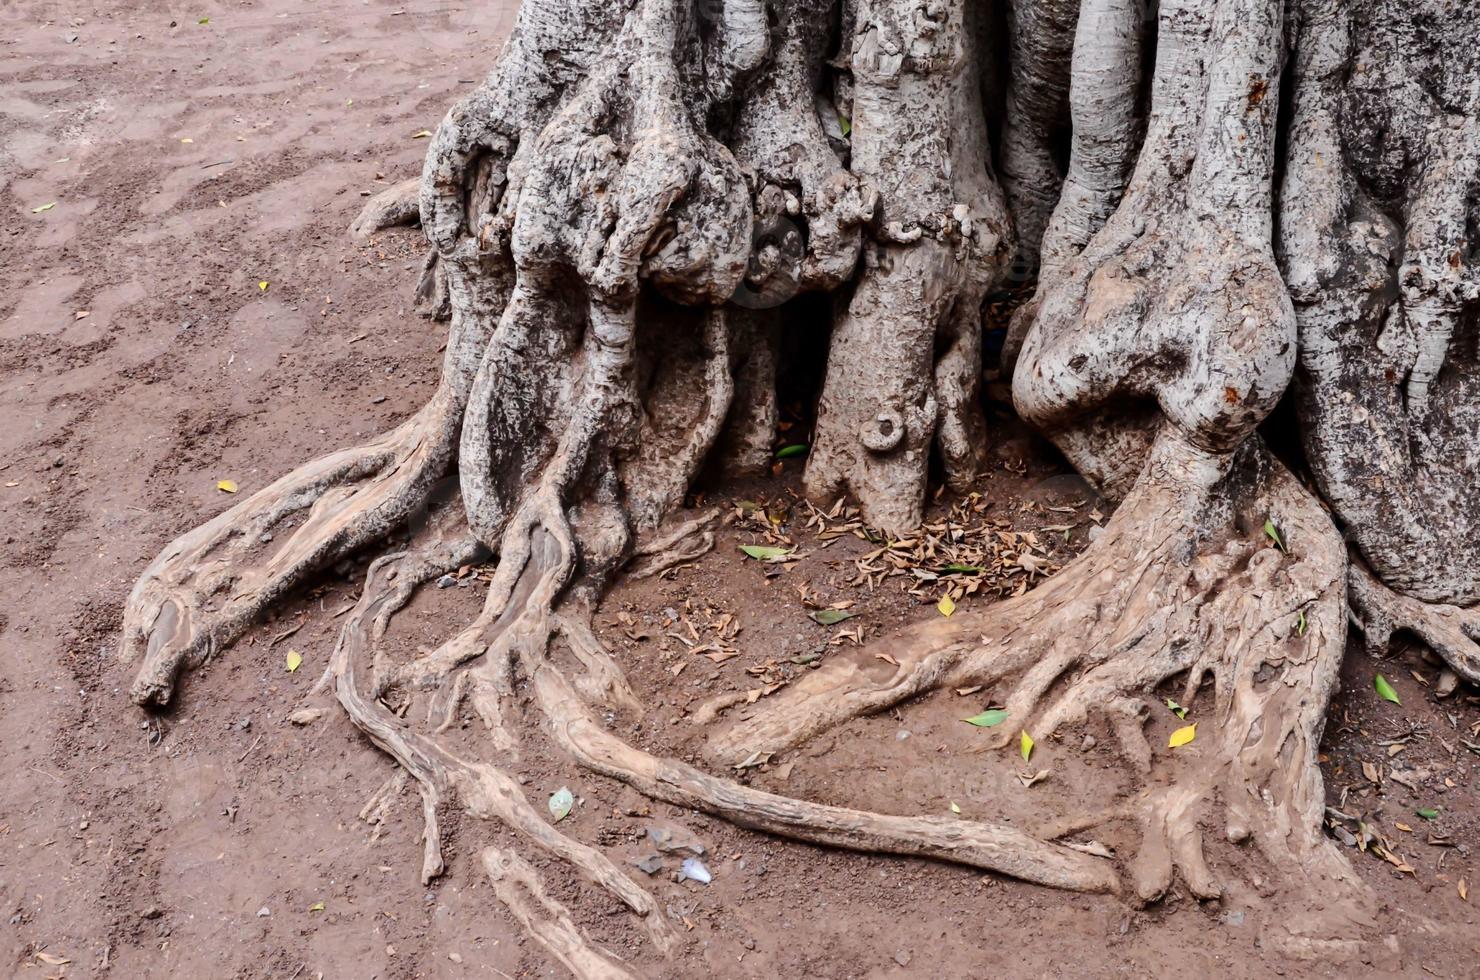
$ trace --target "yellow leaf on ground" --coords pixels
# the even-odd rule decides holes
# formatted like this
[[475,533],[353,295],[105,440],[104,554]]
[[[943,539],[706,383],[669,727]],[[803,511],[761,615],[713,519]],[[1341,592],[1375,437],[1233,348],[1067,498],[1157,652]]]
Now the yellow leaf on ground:
[[1171,734],[1168,744],[1170,748],[1176,748],[1190,743],[1196,738],[1196,724],[1185,726],[1176,730]]
[[235,481],[226,479],[218,481],[217,489],[223,492],[233,494],[237,493],[239,488]]
[[951,616],[955,610],[956,606],[949,594],[943,596],[937,604],[937,608],[941,615],[947,617]]
[[428,130],[422,130],[415,133],[410,137],[413,139],[428,138],[433,134]]
[[286,655],[286,670],[289,672],[295,672],[301,665],[303,661],[302,655],[296,650],[290,649]]
[[180,141],[183,144],[192,144],[194,139],[187,137],[185,138],[181,138]]
[[953,800],[950,804],[950,809],[952,813],[956,814],[960,814],[961,810],[957,803],[956,804]]
[[266,291],[269,287],[270,283],[266,280],[262,280],[258,282],[259,290]]
[[321,912],[325,910],[325,904],[322,900],[309,906],[308,911],[311,912]]
[[32,213],[42,213],[50,210],[56,206],[56,202],[50,202],[40,206],[32,208]]
[[1462,900],[1468,901],[1468,885],[1466,879],[1462,878],[1458,880],[1458,893]]
[[1025,762],[1029,761],[1035,744],[1033,738],[1023,729],[1020,734],[1020,755]]

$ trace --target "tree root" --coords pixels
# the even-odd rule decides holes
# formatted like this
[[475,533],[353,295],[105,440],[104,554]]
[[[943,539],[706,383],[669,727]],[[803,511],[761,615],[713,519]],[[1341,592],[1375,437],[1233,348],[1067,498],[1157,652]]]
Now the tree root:
[[[1128,815],[1140,824],[1142,847],[1127,869],[1134,895],[1146,903],[1162,897],[1178,876],[1200,898],[1218,897],[1225,887],[1204,860],[1200,819],[1215,793],[1221,800],[1227,839],[1253,842],[1278,876],[1326,879],[1323,887],[1342,896],[1342,914],[1291,928],[1289,948],[1323,949],[1316,937],[1352,942],[1367,905],[1364,889],[1320,830],[1324,801],[1316,755],[1327,703],[1336,686],[1345,633],[1345,562],[1340,538],[1314,497],[1260,450],[1226,474],[1178,439],[1164,434],[1135,489],[1085,554],[1034,591],[977,613],[927,622],[887,646],[898,667],[884,667],[870,649],[817,670],[710,739],[708,755],[728,765],[757,753],[778,753],[843,722],[945,686],[998,685],[1007,714],[997,745],[1028,732],[1039,742],[1100,712],[1120,738],[1122,752],[1137,770],[1159,775],[1139,796],[1107,811],[1104,819]],[[1148,692],[1176,677],[1184,677],[1178,697],[1198,726],[1194,744],[1177,750],[1156,749],[1144,733]],[[1267,517],[1293,551],[1285,553],[1262,530]],[[1205,708],[1197,696],[1210,678],[1214,699]],[[1084,830],[1099,819],[1071,823]]]
[[635,980],[636,976],[612,960],[610,956],[589,944],[574,924],[567,909],[547,894],[535,869],[513,852],[489,846],[482,853],[482,860],[497,897],[510,911],[526,932],[577,977],[593,980]]
[[[454,797],[472,816],[499,821],[528,841],[572,865],[595,886],[614,895],[636,914],[660,953],[669,954],[678,940],[653,898],[599,852],[558,832],[529,804],[517,782],[494,764],[471,760],[445,746],[440,736],[457,705],[427,711],[437,730],[427,735],[385,704],[380,696],[414,676],[417,690],[432,690],[431,706],[438,705],[438,694],[470,677],[479,683],[514,669],[530,681],[545,728],[557,745],[590,770],[622,780],[656,798],[710,812],[748,826],[798,839],[853,849],[934,857],[1080,891],[1114,891],[1117,881],[1105,861],[1004,828],[950,819],[893,817],[792,800],[760,792],[634,748],[607,732],[592,716],[593,703],[640,713],[619,668],[589,630],[589,614],[578,604],[557,595],[570,567],[570,554],[552,532],[541,527],[530,533],[527,554],[513,566],[514,583],[495,581],[481,619],[491,621],[479,643],[460,646],[457,657],[439,653],[420,658],[412,669],[381,676],[377,623],[385,622],[387,609],[402,602],[397,583],[401,568],[434,561],[425,543],[371,564],[361,599],[344,624],[332,666],[336,696],[353,723],[415,779],[422,794],[425,850],[422,875],[428,880],[444,871],[437,812]],[[621,968],[579,938],[562,907],[545,896],[529,866],[502,852],[484,853],[502,900],[540,943],[579,975],[603,976]],[[365,815],[375,818],[403,784],[393,778],[366,804]],[[581,670],[573,679],[551,656],[555,647]],[[487,728],[502,728],[512,720],[506,711],[493,721],[481,710]],[[495,682],[492,696],[502,699],[512,693]]]
[[428,880],[442,873],[444,867],[436,818],[437,808],[453,793],[472,814],[483,819],[498,820],[535,845],[568,862],[596,886],[612,893],[640,918],[655,946],[666,954],[674,949],[677,937],[652,898],[600,852],[557,832],[526,799],[517,781],[492,764],[466,760],[443,747],[434,736],[421,735],[377,698],[364,696],[367,689],[361,676],[364,663],[374,646],[371,627],[384,603],[391,601],[390,573],[403,555],[390,555],[372,564],[360,602],[345,623],[334,658],[336,696],[354,724],[416,779],[422,791],[426,821],[423,879]]
[[[234,640],[269,606],[311,575],[373,542],[386,540],[404,522],[438,509],[439,499],[456,493],[443,482],[453,462],[475,367],[488,339],[483,320],[461,316],[450,330],[441,383],[429,403],[401,425],[364,446],[339,451],[298,468],[167,546],[138,579],[124,608],[121,659],[127,664],[143,658],[130,692],[135,703],[162,707],[170,701],[180,669],[197,667]],[[476,543],[465,533],[449,534],[444,521],[439,530],[439,546],[468,560]],[[273,545],[273,536],[302,514],[302,519],[282,545]]]
[[421,178],[417,177],[402,182],[374,196],[367,202],[349,228],[352,238],[361,241],[367,239],[376,232],[395,226],[419,224],[420,220],[420,198]]
[[[452,398],[441,392],[423,410],[394,431],[362,447],[340,451],[295,470],[209,522],[180,537],[161,553],[136,583],[125,608],[124,661],[144,657],[130,694],[138,704],[168,704],[181,667],[198,667],[218,649],[236,639],[261,612],[312,573],[385,536],[425,503],[451,462],[459,418]],[[307,512],[284,544],[267,547],[285,522]]]
[[1349,586],[1354,621],[1362,631],[1370,648],[1382,654],[1391,652],[1393,634],[1405,629],[1423,641],[1459,675],[1473,684],[1480,685],[1480,608],[1465,608],[1448,604],[1427,602],[1397,593],[1387,588],[1357,559],[1350,565]]

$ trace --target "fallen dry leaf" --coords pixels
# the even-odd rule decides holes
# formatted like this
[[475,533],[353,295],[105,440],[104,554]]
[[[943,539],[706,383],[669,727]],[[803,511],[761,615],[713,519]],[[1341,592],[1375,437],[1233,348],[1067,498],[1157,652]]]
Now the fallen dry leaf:
[[1033,773],[1023,772],[1015,772],[1014,774],[1024,788],[1030,788],[1037,783],[1048,778],[1051,774],[1049,770],[1039,770]]

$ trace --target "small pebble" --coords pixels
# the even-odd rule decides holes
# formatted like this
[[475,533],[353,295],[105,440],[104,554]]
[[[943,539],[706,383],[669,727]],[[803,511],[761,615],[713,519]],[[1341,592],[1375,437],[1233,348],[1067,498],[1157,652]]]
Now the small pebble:
[[263,906],[256,913],[257,917],[266,917],[270,916],[270,911],[267,906]]

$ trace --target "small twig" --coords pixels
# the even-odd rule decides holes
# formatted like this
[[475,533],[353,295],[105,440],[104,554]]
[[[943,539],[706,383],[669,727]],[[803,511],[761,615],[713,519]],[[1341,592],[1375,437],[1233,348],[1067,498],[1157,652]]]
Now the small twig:
[[288,629],[276,635],[269,643],[268,648],[269,650],[278,643],[299,631],[304,624],[301,620],[299,623]]
[[244,761],[247,756],[255,749],[262,739],[262,735],[259,735],[244,753],[238,758],[238,763]]

